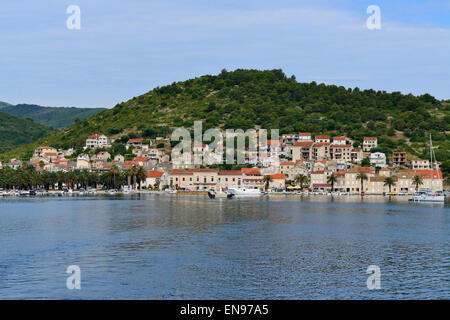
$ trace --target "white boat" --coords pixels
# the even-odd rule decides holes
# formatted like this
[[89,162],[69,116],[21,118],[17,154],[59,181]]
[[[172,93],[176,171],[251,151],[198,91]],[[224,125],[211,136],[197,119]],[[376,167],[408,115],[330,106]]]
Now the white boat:
[[408,200],[415,202],[443,202],[445,201],[445,197],[444,194],[438,193],[432,194],[434,193],[428,192],[417,192]]
[[222,198],[230,198],[233,196],[230,194],[226,194],[228,193],[221,190],[217,191],[213,190],[209,190],[208,193],[209,198],[213,199]]
[[257,189],[241,188],[229,188],[228,190],[228,194],[231,194],[235,196],[260,196],[264,194],[261,190]]
[[[431,190],[427,191],[417,192],[410,198],[409,197],[409,201],[418,202],[445,202],[445,194],[441,192],[439,194],[438,192],[434,193],[433,194]],[[434,167],[436,167],[436,170],[439,170],[437,161],[436,160],[435,155],[434,157],[435,163],[433,163],[433,157],[434,153],[433,148],[431,136],[431,132],[430,135],[430,170],[431,186],[433,185]]]

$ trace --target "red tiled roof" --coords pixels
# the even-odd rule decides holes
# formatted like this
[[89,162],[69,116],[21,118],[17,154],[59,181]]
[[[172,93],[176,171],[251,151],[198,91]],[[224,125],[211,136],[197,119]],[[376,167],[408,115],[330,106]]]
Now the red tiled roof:
[[293,162],[281,162],[280,165],[295,165],[295,163]]
[[364,141],[373,140],[377,140],[377,138],[375,137],[364,137]]
[[133,160],[136,162],[144,162],[149,160],[149,158],[147,157],[137,157]]
[[[431,177],[431,170],[417,170],[409,169],[408,172],[420,175],[422,179],[430,179]],[[442,179],[442,172],[443,171],[434,169],[433,172],[433,179]]]
[[102,134],[96,134],[89,136],[89,138],[98,138],[102,136]]
[[273,179],[285,179],[286,177],[284,173],[277,173],[275,174],[270,174],[270,177]]
[[223,171],[219,171],[219,175],[242,175],[242,174],[241,170],[221,170]]
[[318,142],[320,143],[316,143],[312,146],[315,147],[329,146],[331,144],[327,142]]
[[299,133],[299,136],[311,136],[311,133],[306,132],[304,133]]
[[331,145],[331,148],[352,148],[352,146],[350,145]]
[[243,168],[242,167],[241,172],[247,175],[261,175],[259,168]]
[[315,143],[311,141],[297,141],[299,142],[295,142],[294,145],[296,147],[309,148]]
[[360,172],[369,173],[373,173],[376,171],[373,168],[369,167],[358,167],[358,171]]
[[129,143],[142,143],[143,139],[141,138],[137,138],[135,139],[130,139],[126,142]]
[[267,145],[273,145],[280,144],[280,141],[278,140],[267,140]]
[[318,170],[311,173],[312,174],[324,174],[325,173],[324,170]]
[[330,139],[330,136],[328,135],[319,135],[315,136],[315,139]]
[[147,177],[150,178],[161,178],[164,174],[164,172],[154,171],[151,171],[147,172]]

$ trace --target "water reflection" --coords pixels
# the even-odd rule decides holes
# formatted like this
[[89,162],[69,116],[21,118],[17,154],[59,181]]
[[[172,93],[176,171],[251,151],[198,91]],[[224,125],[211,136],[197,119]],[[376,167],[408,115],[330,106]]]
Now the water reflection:
[[[450,274],[449,243],[449,205],[425,205],[409,203],[403,199],[387,199],[380,197],[325,197],[274,196],[252,199],[221,199],[211,200],[206,197],[157,194],[118,197],[21,199],[0,200],[0,238],[2,245],[0,256],[0,298],[37,298],[152,299],[191,298],[251,299],[354,298],[450,298],[449,278]],[[67,291],[65,284],[67,265],[78,264],[82,270],[82,291]],[[382,291],[369,291],[366,287],[366,269],[369,264],[379,265],[382,272]]]

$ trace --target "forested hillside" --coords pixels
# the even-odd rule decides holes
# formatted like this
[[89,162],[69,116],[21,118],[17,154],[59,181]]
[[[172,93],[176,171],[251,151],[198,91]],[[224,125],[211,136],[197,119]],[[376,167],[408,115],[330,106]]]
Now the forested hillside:
[[50,134],[55,131],[53,129],[34,122],[32,120],[19,118],[0,112],[0,154],[24,144],[28,144]]
[[72,124],[76,121],[85,119],[91,116],[99,113],[105,110],[104,108],[86,108],[64,107],[45,107],[37,105],[24,104],[12,105],[4,103],[0,103],[0,111],[12,115],[22,118],[29,118],[34,120],[35,122],[58,129],[66,127]]
[[[149,137],[153,137],[170,133],[175,126],[192,127],[194,120],[204,120],[204,127],[239,128],[245,129],[256,126],[268,129],[278,128],[282,134],[305,131],[315,134],[345,135],[360,142],[364,136],[375,136],[379,138],[380,150],[389,153],[396,149],[406,150],[412,157],[428,157],[427,133],[431,131],[434,143],[440,147],[436,151],[437,160],[449,162],[450,138],[445,132],[450,130],[450,104],[441,102],[428,94],[417,96],[395,92],[390,93],[382,91],[353,89],[330,85],[297,82],[294,76],[288,77],[280,70],[259,71],[255,70],[239,70],[228,72],[224,70],[219,75],[206,75],[201,77],[156,88],[140,96],[118,104],[113,108],[68,127],[39,142],[65,148],[76,145],[81,146],[88,135],[95,133],[103,133],[109,136],[119,137],[126,134]],[[14,151],[23,157],[30,153],[33,146]]]

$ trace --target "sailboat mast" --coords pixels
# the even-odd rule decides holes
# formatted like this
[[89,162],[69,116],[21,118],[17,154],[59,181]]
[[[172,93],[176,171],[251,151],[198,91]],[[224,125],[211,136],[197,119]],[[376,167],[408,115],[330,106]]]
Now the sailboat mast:
[[432,193],[433,179],[433,166],[434,168],[433,161],[433,151],[432,144],[431,131],[430,134],[430,164],[431,184],[430,189]]

